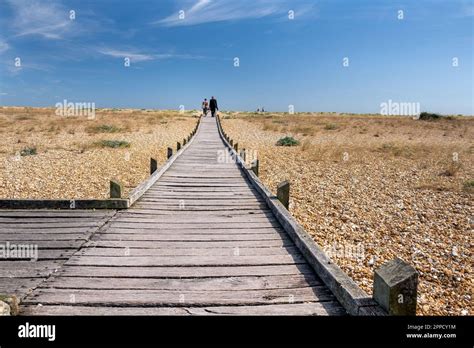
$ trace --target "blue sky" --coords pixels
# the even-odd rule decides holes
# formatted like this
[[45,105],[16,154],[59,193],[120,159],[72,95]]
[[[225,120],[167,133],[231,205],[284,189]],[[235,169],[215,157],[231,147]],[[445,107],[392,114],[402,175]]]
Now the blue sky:
[[[389,100],[396,102],[420,102],[422,110],[451,114],[474,114],[473,95],[473,33],[474,5],[472,0],[400,0],[331,0],[324,1],[292,0],[138,0],[130,1],[108,0],[58,0],[54,1],[24,0],[0,0],[0,105],[52,106],[64,99],[74,102],[94,102],[97,107],[122,107],[178,109],[181,104],[187,109],[198,108],[202,98],[216,95],[222,108],[230,110],[253,110],[263,106],[270,111],[288,111],[288,105],[294,105],[295,111],[380,112],[380,104]],[[349,66],[343,67],[344,57],[349,58]],[[130,58],[130,67],[124,66],[125,58]],[[15,66],[15,58],[20,58],[21,67]],[[75,19],[70,18],[70,10],[75,11]],[[294,11],[294,19],[289,19],[289,11]],[[458,66],[453,67],[453,58],[457,58]],[[234,66],[236,56],[241,64]]]

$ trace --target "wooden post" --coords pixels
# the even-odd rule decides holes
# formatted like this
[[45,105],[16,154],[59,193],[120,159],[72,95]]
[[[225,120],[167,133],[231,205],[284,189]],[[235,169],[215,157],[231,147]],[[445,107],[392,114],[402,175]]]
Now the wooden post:
[[177,142],[177,150],[178,152],[181,148],[181,143],[179,142]]
[[187,141],[186,138],[183,138],[183,146],[186,145]]
[[251,163],[251,167],[250,169],[254,172],[257,177],[259,173],[259,160],[257,159],[255,160]]
[[122,194],[122,185],[116,181],[110,180],[110,198],[121,198]]
[[284,181],[277,185],[277,197],[280,202],[284,205],[287,210],[289,210],[289,206],[290,188],[290,184],[288,181]]
[[237,153],[238,151],[238,143],[235,143],[234,148]]
[[158,167],[157,164],[157,160],[153,158],[150,158],[150,175],[151,175],[156,171]]
[[230,139],[229,144],[230,142],[231,147],[233,147],[233,139]]
[[375,301],[379,303],[381,307],[387,311],[389,315],[416,315],[417,296],[418,274],[415,268],[401,259],[397,258],[387,262],[375,270],[374,276],[373,297]]
[[247,150],[243,149],[240,151],[240,155],[243,161],[245,162],[246,160],[246,151]]
[[167,149],[167,159],[170,159],[173,155],[173,149],[169,147]]

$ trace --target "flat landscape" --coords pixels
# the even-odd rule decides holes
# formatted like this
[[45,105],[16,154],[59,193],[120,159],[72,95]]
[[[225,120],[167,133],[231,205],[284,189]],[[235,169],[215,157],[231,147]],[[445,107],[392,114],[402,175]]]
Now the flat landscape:
[[[290,211],[334,261],[367,292],[371,294],[374,268],[398,256],[415,266],[420,274],[418,315],[473,315],[472,249],[474,158],[474,119],[458,117],[429,121],[373,115],[343,115],[327,113],[302,114],[221,112],[223,128],[247,153],[248,162],[258,157],[260,161],[260,179],[274,192],[278,183],[284,180],[291,181]],[[0,198],[106,198],[109,193],[109,179],[116,179],[125,185],[125,194],[149,176],[149,157],[155,157],[161,165],[166,159],[166,147],[173,147],[190,133],[197,121],[198,111],[181,113],[177,111],[106,109],[97,110],[95,118],[57,116],[51,108],[24,108],[2,107],[0,111]],[[288,136],[299,142],[294,146],[276,146],[277,140]]]
[[[365,290],[371,294],[374,268],[398,256],[415,266],[420,275],[418,315],[472,315],[474,308],[472,299],[474,286],[472,277],[474,161],[474,119],[454,117],[433,121],[415,120],[411,118],[369,115],[308,114],[229,113],[223,121],[223,127],[232,138],[253,157],[258,156],[260,163],[260,178],[274,193],[278,183],[284,180],[291,181],[290,211],[339,266]],[[276,141],[288,135],[301,143],[296,146],[276,146]]]

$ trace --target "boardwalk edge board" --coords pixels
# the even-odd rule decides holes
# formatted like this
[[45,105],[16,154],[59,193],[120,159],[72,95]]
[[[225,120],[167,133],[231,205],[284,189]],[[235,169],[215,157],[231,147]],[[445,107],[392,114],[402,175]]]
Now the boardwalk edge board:
[[50,199],[0,199],[0,209],[66,209],[70,210],[81,209],[127,209],[129,206],[129,199],[76,199],[70,200],[62,199],[58,200]]
[[127,209],[132,206],[134,202],[138,199],[161,177],[180,155],[191,145],[200,126],[201,117],[199,117],[196,131],[187,144],[183,146],[175,155],[168,159],[162,167],[156,171],[147,179],[131,191],[128,198],[98,199],[10,199],[0,199],[0,209],[66,209],[70,210],[79,209],[116,209],[118,210]]
[[252,185],[265,200],[268,206],[271,210],[307,261],[345,309],[351,315],[382,316],[387,314],[382,308],[345,273],[336,265],[314,241],[310,236],[269,189],[263,184],[255,173],[247,168],[244,161],[225,138],[220,120],[218,116],[217,123],[220,137],[228,149],[238,165],[242,170]]

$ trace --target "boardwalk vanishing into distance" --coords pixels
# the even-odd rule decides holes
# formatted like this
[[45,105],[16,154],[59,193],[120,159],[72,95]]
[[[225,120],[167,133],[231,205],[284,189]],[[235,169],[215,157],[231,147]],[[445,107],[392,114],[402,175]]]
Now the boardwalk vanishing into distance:
[[264,199],[251,184],[235,161],[222,161],[218,158],[226,149],[215,118],[205,117],[201,121],[198,131],[193,141],[158,180],[129,209],[114,211],[62,210],[0,210],[0,238],[5,241],[38,244],[38,261],[16,260],[0,261],[0,293],[15,294],[21,298],[20,314],[35,315],[166,315],[189,314],[314,315],[343,315],[347,312],[310,265],[276,218]]

